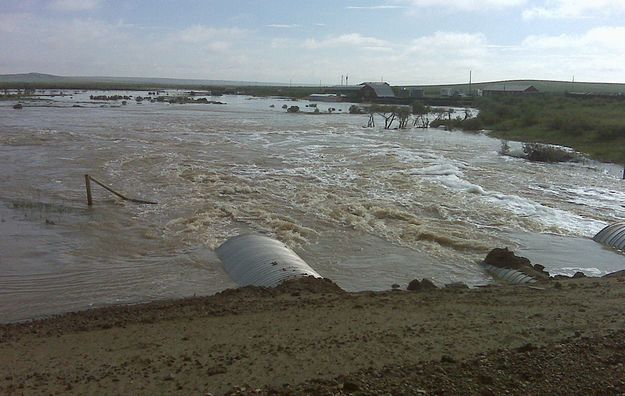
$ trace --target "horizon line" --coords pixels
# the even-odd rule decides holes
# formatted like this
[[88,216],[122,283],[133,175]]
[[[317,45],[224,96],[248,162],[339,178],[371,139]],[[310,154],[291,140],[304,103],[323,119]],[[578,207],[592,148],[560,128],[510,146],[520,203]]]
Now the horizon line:
[[[118,76],[96,75],[65,75],[37,72],[25,72],[21,73],[14,73],[0,74],[0,79],[4,77],[35,75],[72,79],[82,79],[86,80],[91,79],[154,80],[167,80],[190,81],[201,83],[212,82],[247,84],[254,85],[259,84],[269,86],[300,87],[306,87],[323,86],[328,87],[342,85],[340,84],[302,83],[251,80],[212,79],[208,78],[161,77]],[[514,79],[488,80],[468,82],[454,82],[422,83],[424,84],[414,83],[390,84],[388,85],[401,87],[404,86],[444,86],[494,83],[524,81],[551,82],[560,83],[583,84],[606,84],[623,85],[625,82],[589,81],[578,81],[530,78],[512,78]],[[27,81],[14,81],[17,82],[29,82]]]

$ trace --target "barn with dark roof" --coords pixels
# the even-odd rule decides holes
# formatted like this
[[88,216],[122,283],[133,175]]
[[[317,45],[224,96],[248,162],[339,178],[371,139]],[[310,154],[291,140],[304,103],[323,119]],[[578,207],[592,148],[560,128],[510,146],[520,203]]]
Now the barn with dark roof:
[[326,93],[331,93],[343,97],[345,101],[364,102],[376,102],[393,101],[396,97],[393,90],[389,84],[385,82],[364,82],[358,85],[345,85],[330,87],[325,90]]
[[523,95],[534,94],[539,93],[539,90],[532,85],[514,85],[501,84],[497,85],[493,85],[485,87],[481,92],[481,96],[506,95]]

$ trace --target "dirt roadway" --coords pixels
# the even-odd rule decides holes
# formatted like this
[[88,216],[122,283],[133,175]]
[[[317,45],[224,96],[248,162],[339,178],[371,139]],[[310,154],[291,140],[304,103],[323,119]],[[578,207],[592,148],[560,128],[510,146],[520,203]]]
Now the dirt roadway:
[[260,387],[263,393],[298,394],[423,394],[444,392],[454,394],[497,394],[504,389],[521,395],[556,389],[565,394],[596,390],[597,395],[625,393],[625,342],[625,277],[558,281],[534,287],[495,287],[471,290],[436,290],[427,292],[343,293],[328,282],[303,280],[276,290],[250,288],[228,291],[214,296],[130,306],[112,307],[70,314],[38,322],[0,326],[0,394],[171,394],[196,395],[251,392]]

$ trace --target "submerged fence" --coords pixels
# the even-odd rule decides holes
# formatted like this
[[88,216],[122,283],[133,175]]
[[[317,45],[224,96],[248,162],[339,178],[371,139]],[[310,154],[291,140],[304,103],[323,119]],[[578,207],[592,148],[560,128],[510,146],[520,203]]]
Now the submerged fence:
[[115,195],[119,197],[124,200],[142,204],[157,204],[157,202],[150,201],[130,198],[120,193],[89,175],[85,173],[85,177],[87,200],[87,204],[92,207],[93,202],[91,186],[91,182],[93,182]]

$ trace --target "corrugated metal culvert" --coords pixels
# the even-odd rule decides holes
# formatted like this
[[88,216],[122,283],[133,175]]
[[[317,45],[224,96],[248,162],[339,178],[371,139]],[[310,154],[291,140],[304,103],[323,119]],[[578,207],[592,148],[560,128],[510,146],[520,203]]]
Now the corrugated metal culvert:
[[504,268],[499,267],[495,266],[482,262],[481,264],[488,273],[490,274],[496,279],[502,282],[519,285],[523,284],[527,284],[536,283],[536,279],[520,271],[514,269]]
[[625,222],[618,222],[607,226],[597,233],[593,238],[594,241],[613,247],[620,250],[625,250]]
[[252,285],[256,286],[273,287],[287,279],[304,276],[322,277],[315,271],[302,259],[282,242],[263,235],[253,234],[247,234],[230,238],[217,248],[216,252],[223,264],[225,270],[233,281],[242,286]]

